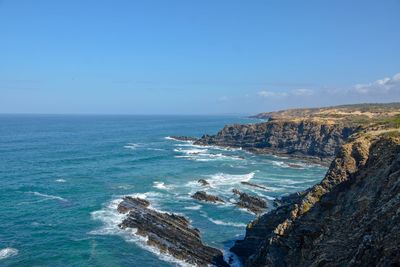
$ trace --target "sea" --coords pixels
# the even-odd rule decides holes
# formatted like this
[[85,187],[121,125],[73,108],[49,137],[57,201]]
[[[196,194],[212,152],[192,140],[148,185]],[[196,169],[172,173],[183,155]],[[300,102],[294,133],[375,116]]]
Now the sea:
[[[0,115],[0,266],[188,266],[185,262],[179,261],[147,245],[145,238],[136,236],[134,230],[121,230],[118,226],[125,216],[118,213],[116,209],[123,196],[136,196],[148,199],[154,209],[180,214],[189,218],[193,226],[199,229],[205,243],[223,250],[226,257],[235,257],[228,252],[235,240],[243,238],[246,226],[256,216],[247,211],[236,207],[232,189],[236,188],[244,192],[260,196],[267,200],[269,209],[273,208],[273,199],[313,186],[323,178],[327,168],[313,164],[309,164],[271,155],[256,155],[243,150],[209,146],[197,146],[190,142],[177,141],[170,137],[176,135],[200,137],[204,134],[215,134],[227,124],[260,122],[243,116],[187,116],[91,115],[7,115]],[[189,197],[198,190],[204,190],[227,200],[226,204],[216,205],[197,201]],[[263,189],[241,184],[244,181],[262,185]],[[211,185],[205,189],[198,181],[205,178]],[[235,261],[237,267],[241,262]]]

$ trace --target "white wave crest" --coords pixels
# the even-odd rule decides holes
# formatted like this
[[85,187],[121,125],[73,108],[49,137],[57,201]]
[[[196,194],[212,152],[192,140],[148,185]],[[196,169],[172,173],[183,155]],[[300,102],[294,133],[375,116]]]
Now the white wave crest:
[[175,141],[179,142],[186,143],[189,145],[193,144],[193,141],[189,140],[182,140],[174,138],[170,136],[166,136],[168,137],[164,137],[164,139],[169,140]]
[[184,209],[189,210],[200,210],[202,207],[202,205],[193,205],[195,206],[190,206],[184,207]]
[[140,145],[136,143],[129,143],[123,147],[129,149],[130,149],[134,150],[138,148]]
[[222,154],[223,153],[209,153],[208,149],[196,149],[198,148],[186,149],[178,148],[173,151],[178,152],[185,154],[183,155],[178,155],[174,157],[179,158],[186,158],[190,160],[202,162],[214,161],[225,160],[242,160],[245,158],[239,156]]
[[164,182],[156,181],[154,182],[153,183],[153,187],[158,189],[165,190],[169,190],[173,188],[173,186],[171,185],[165,185],[165,183]]
[[177,148],[173,150],[176,152],[178,152],[183,153],[187,155],[194,155],[198,154],[205,153],[209,150],[205,149],[195,149],[197,148],[191,149],[187,149]]
[[201,215],[202,216],[206,218],[211,222],[217,225],[229,226],[233,227],[237,227],[241,228],[246,227],[246,224],[243,223],[227,222],[216,219],[214,219],[208,216],[207,213],[200,211]]
[[231,185],[239,183],[243,181],[249,181],[255,176],[255,172],[251,172],[246,174],[240,175],[233,174],[219,173],[211,175],[209,179],[207,179],[207,180],[212,187],[216,187],[226,185]]
[[10,257],[15,256],[18,254],[18,250],[14,248],[8,247],[7,248],[1,249],[0,252],[0,260],[2,260]]
[[58,196],[45,194],[41,193],[34,191],[36,192],[29,192],[27,193],[33,194],[33,195],[42,197],[46,199],[50,199],[57,200],[61,201],[66,202],[67,200],[63,198]]
[[56,179],[55,181],[59,183],[64,183],[67,181],[64,179]]
[[285,168],[289,168],[289,167],[285,162],[281,161],[271,161],[272,164],[278,167]]
[[242,223],[226,222],[220,220],[216,220],[208,217],[208,220],[214,223],[214,224],[228,226],[243,228],[247,227],[246,226],[246,224]]

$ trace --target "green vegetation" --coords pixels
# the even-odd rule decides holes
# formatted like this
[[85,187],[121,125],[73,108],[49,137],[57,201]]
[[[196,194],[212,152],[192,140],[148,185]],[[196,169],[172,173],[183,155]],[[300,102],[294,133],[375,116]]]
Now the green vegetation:
[[400,114],[399,114],[395,116],[382,119],[382,122],[381,122],[385,127],[390,128],[400,128]]

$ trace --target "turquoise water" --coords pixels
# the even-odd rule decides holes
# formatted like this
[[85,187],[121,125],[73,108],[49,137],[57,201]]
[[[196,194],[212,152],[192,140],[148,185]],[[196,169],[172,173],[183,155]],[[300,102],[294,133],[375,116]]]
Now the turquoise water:
[[[100,116],[0,115],[0,266],[175,266],[180,264],[150,248],[141,240],[128,231],[121,231],[117,226],[121,219],[115,209],[119,199],[125,195],[138,195],[150,199],[153,207],[160,210],[180,213],[191,219],[194,226],[201,230],[204,241],[210,245],[225,249],[229,247],[235,239],[243,236],[246,223],[255,217],[251,213],[235,208],[233,204],[217,205],[201,203],[191,199],[189,195],[202,188],[196,181],[201,178],[207,179],[213,185],[209,192],[233,201],[232,188],[263,196],[271,201],[273,198],[311,186],[323,178],[326,168],[304,164],[302,169],[290,168],[287,164],[291,160],[270,156],[257,156],[238,150],[229,150],[212,147],[196,147],[189,143],[179,142],[165,138],[170,135],[200,136],[204,133],[214,134],[226,124],[235,123],[250,123],[255,121],[243,117],[191,116]],[[246,187],[240,181],[249,181],[267,186],[267,191]]]

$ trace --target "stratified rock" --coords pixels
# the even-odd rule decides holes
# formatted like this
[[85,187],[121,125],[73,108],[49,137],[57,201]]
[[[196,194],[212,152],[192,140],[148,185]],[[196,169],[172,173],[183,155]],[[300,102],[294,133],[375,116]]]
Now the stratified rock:
[[185,136],[170,136],[170,138],[171,138],[178,141],[183,141],[188,142],[186,141],[194,142],[198,140],[198,138]]
[[220,197],[208,194],[204,191],[199,191],[192,195],[191,197],[198,200],[203,201],[215,203],[224,203],[226,202],[222,199]]
[[283,120],[271,121],[254,124],[242,124],[228,125],[215,135],[205,135],[193,143],[199,145],[213,145],[226,147],[241,148],[248,151],[258,153],[269,153],[294,157],[304,160],[329,163],[338,151],[341,145],[345,143],[352,134],[362,129],[358,125],[328,124],[322,121],[304,120]]
[[262,213],[266,210],[267,206],[267,205],[266,201],[261,198],[257,196],[253,196],[246,194],[248,193],[243,193],[236,189],[234,189],[231,191],[235,194],[239,196],[239,200],[236,204],[239,208],[244,208],[256,214],[258,214]]
[[242,181],[241,184],[246,185],[257,188],[262,189],[268,191],[270,190],[267,188],[267,187],[253,183],[244,181]]
[[204,186],[206,186],[210,185],[208,181],[204,179],[199,179],[198,182],[199,183]]
[[245,239],[237,241],[231,250],[240,256],[246,266],[400,266],[400,136],[384,136],[369,138],[361,137],[343,146],[332,163],[324,179],[318,184],[307,190],[284,198],[277,209],[258,218],[247,226]]
[[118,211],[124,213],[128,213],[127,217],[120,225],[121,228],[133,228],[137,229],[137,234],[148,237],[147,244],[154,247],[158,248],[161,252],[169,254],[176,258],[197,266],[207,266],[212,265],[224,267],[230,266],[223,260],[223,255],[221,251],[215,248],[204,245],[201,240],[199,230],[191,227],[189,220],[182,216],[168,213],[162,213],[148,208],[150,204],[148,201],[140,198],[125,197],[118,207]]

